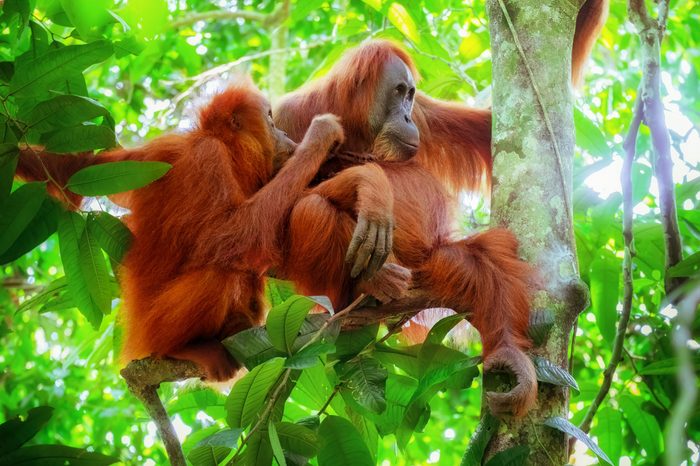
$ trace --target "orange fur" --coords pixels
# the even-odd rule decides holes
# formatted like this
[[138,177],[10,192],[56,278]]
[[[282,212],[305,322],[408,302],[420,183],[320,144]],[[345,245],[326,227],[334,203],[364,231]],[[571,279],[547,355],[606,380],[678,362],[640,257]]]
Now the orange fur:
[[[364,211],[373,210],[391,216],[384,198],[393,197],[395,223],[393,261],[414,270],[413,286],[423,290],[431,297],[431,305],[468,313],[470,321],[481,334],[486,367],[506,365],[518,376],[519,386],[505,396],[491,396],[493,410],[499,414],[508,409],[514,414],[523,415],[536,401],[537,385],[532,364],[522,351],[531,346],[527,335],[530,301],[528,283],[531,271],[518,257],[518,241],[512,233],[503,229],[490,230],[459,241],[450,240],[450,193],[462,189],[476,189],[490,177],[491,112],[436,100],[418,93],[412,116],[421,134],[418,153],[414,160],[403,162],[377,162],[384,176],[372,169],[349,176],[344,171],[315,188],[293,208],[282,272],[296,282],[303,293],[328,295],[337,307],[346,305],[353,295],[353,284],[342,255],[350,240],[356,219]],[[323,78],[287,96],[277,110],[277,124],[295,139],[299,138],[315,113],[333,112],[343,119],[347,137],[346,150],[361,152],[371,151],[375,143],[371,134],[368,118],[381,74],[392,56],[400,58],[415,76],[415,68],[409,56],[397,45],[384,41],[370,41],[350,52]],[[574,46],[574,74],[578,73],[602,22],[601,10],[589,6],[601,0],[589,0],[578,26],[587,30],[587,35],[577,34]],[[359,185],[375,193],[365,193],[361,203],[358,198]]]
[[263,274],[279,261],[279,233],[292,205],[314,177],[333,144],[342,138],[342,130],[335,118],[322,116],[279,173],[272,179],[275,138],[267,115],[269,105],[260,92],[248,85],[229,89],[216,97],[201,113],[199,127],[187,133],[162,136],[139,148],[115,150],[95,157],[84,154],[75,158],[25,152],[20,157],[18,173],[25,178],[43,179],[46,168],[58,184],[64,183],[74,171],[90,164],[122,160],[156,160],[170,163],[173,167],[163,178],[130,194],[128,205],[131,211],[126,221],[135,238],[123,264],[123,293],[125,304],[125,338],[122,355],[123,362],[152,355],[191,359],[203,367],[208,378],[220,380],[231,376],[237,367],[218,340],[261,322]]

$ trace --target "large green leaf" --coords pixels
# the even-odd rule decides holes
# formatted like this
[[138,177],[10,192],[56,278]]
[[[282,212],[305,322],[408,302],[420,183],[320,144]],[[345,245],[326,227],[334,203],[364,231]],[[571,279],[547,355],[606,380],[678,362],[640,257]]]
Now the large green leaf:
[[279,466],[287,466],[286,460],[284,454],[277,431],[273,422],[268,422],[268,431],[270,444],[274,457],[276,461]]
[[302,425],[286,422],[280,422],[275,424],[279,440],[284,450],[307,458],[313,457],[318,453],[319,447],[319,442],[318,435],[311,429]]
[[[678,359],[674,357],[650,363],[639,369],[639,375],[661,375],[676,376],[678,373],[680,363]],[[697,356],[692,359],[696,371],[700,373],[700,356]]]
[[354,400],[361,406],[375,413],[380,413],[384,411],[386,407],[386,401],[385,392],[387,376],[387,370],[375,359],[368,356],[358,356],[345,364],[341,379],[345,381],[345,386],[351,393]]
[[227,423],[232,428],[246,428],[258,414],[265,402],[268,393],[282,372],[284,360],[280,358],[275,358],[257,366],[235,384],[226,401]]
[[110,116],[109,111],[98,102],[87,97],[72,95],[60,95],[48,100],[41,102],[24,114],[20,114],[19,118],[24,122],[32,129],[41,132],[48,132],[58,128],[68,128],[93,119],[99,117]]
[[531,449],[526,445],[518,445],[497,453],[485,463],[485,466],[520,466],[527,463],[527,459]]
[[487,411],[481,420],[477,429],[472,436],[468,447],[462,459],[460,466],[481,466],[483,457],[487,446],[491,438],[498,428],[500,420]]
[[608,157],[610,154],[610,150],[607,144],[607,139],[597,125],[592,121],[578,109],[575,109],[574,116],[574,120],[576,132],[576,144],[591,154],[598,157]]
[[0,457],[13,451],[19,448],[36,435],[39,431],[49,420],[53,413],[53,408],[46,406],[39,407],[30,409],[24,421],[17,417],[11,418],[0,425]]
[[39,210],[46,197],[46,187],[45,183],[28,183],[21,186],[13,192],[0,206],[0,253],[4,253],[13,245],[20,235],[30,223]]
[[15,72],[9,85],[9,93],[12,95],[29,97],[43,94],[53,86],[65,79],[66,75],[72,72],[81,72],[89,66],[103,61],[111,55],[113,50],[111,43],[105,40],[101,40],[85,45],[73,45],[51,50],[45,54],[30,60],[17,62]]
[[372,466],[375,464],[369,450],[365,444],[360,434],[349,420],[336,416],[328,416],[323,421],[319,429],[319,435],[321,439],[321,446],[318,456],[318,462],[319,466]]
[[663,437],[658,422],[654,416],[644,411],[639,400],[631,395],[627,394],[623,394],[617,399],[624,417],[634,433],[634,436],[639,445],[646,451],[649,458],[652,461],[658,457],[662,450]]
[[265,286],[265,296],[271,306],[274,307],[282,303],[296,294],[294,290],[294,285],[292,282],[269,277],[266,279]]
[[113,129],[105,125],[85,124],[87,125],[79,125],[61,129],[42,135],[41,142],[45,147],[47,151],[54,153],[70,153],[81,152],[112,148],[116,145],[115,133]]
[[266,327],[271,341],[277,350],[291,354],[293,345],[305,318],[309,312],[317,303],[304,296],[296,295],[286,300],[282,303],[272,308],[267,316]]
[[89,166],[75,173],[68,181],[66,187],[77,194],[88,196],[108,195],[138,189],[160,178],[170,170],[171,165],[163,162],[151,162],[123,161],[121,162],[111,162]]
[[87,228],[96,239],[99,245],[111,258],[117,262],[121,262],[133,239],[133,236],[129,229],[117,218],[105,212],[93,212],[88,215],[87,224]]
[[592,261],[590,274],[591,302],[593,311],[596,317],[596,321],[601,333],[608,343],[612,343],[614,340],[618,316],[617,309],[621,268],[621,261],[613,253],[606,249],[601,249],[597,257]]
[[697,252],[687,257],[680,262],[674,266],[668,269],[669,275],[673,277],[690,277],[696,274],[700,271],[700,252]]
[[[15,143],[2,143],[0,146],[0,205],[10,196],[19,152]],[[2,116],[0,116],[0,124],[6,125],[6,123],[2,123]]]
[[604,407],[598,411],[596,418],[597,422],[595,427],[592,432],[598,439],[601,449],[606,452],[614,464],[618,464],[621,455],[622,443],[622,416],[620,412],[609,407]]
[[278,350],[273,346],[266,329],[259,327],[255,327],[236,334],[223,340],[223,344],[235,359],[243,364],[249,369],[251,369],[273,358],[284,356],[284,352]]
[[120,461],[119,458],[112,457],[93,452],[89,452],[83,449],[75,448],[59,445],[32,445],[23,447],[7,455],[0,458],[0,466],[35,465],[59,465],[82,466],[98,466],[114,464]]
[[42,203],[38,211],[17,239],[5,252],[0,255],[0,264],[4,264],[15,260],[30,251],[43,242],[52,234],[57,231],[58,219],[61,214],[62,210],[58,202],[47,196]]
[[60,218],[58,224],[59,246],[61,258],[68,283],[68,289],[71,296],[80,311],[95,328],[99,328],[102,319],[103,313],[94,301],[90,292],[87,279],[85,278],[81,260],[81,252],[80,243],[85,227],[85,220],[81,215],[74,212],[65,212]]
[[80,252],[80,265],[91,297],[96,306],[105,314],[109,314],[111,307],[112,290],[110,277],[105,259],[94,235],[89,228],[85,227],[83,231],[79,244]]

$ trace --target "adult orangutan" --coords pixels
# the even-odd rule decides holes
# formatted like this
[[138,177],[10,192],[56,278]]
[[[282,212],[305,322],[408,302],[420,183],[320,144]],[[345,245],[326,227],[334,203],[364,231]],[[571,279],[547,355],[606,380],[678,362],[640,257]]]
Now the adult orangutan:
[[[481,334],[485,371],[501,367],[510,368],[519,383],[508,393],[487,393],[487,400],[493,413],[523,416],[537,400],[537,382],[533,364],[524,352],[531,345],[527,335],[530,301],[528,283],[531,273],[528,266],[518,258],[518,243],[514,235],[505,229],[493,229],[459,240],[453,240],[451,235],[450,192],[477,188],[491,173],[491,112],[439,101],[415,91],[415,66],[404,50],[389,42],[371,41],[351,51],[323,78],[287,96],[276,111],[276,123],[296,140],[304,133],[314,115],[331,111],[343,119],[346,139],[341,149],[361,153],[370,152],[379,162],[345,170],[311,190],[292,210],[282,273],[296,283],[303,294],[326,294],[341,308],[357,291],[373,281],[354,282],[363,265],[360,259],[368,259],[372,270],[386,256],[386,239],[378,232],[388,226],[370,222],[361,215],[356,222],[358,182],[361,172],[384,172],[390,184],[372,192],[365,192],[364,197],[377,199],[393,191],[395,228],[392,259],[382,270],[391,271],[392,264],[413,270],[413,287],[424,292],[424,301],[431,307],[447,307],[459,312],[468,312],[469,320]],[[573,77],[580,77],[583,63],[602,25],[607,9],[607,0],[589,0],[581,10],[574,42]],[[344,264],[343,253],[351,241],[353,230],[357,234],[351,243],[364,251],[352,265]],[[396,272],[394,281],[399,289],[403,275]]]
[[[141,147],[115,150],[95,156],[88,154],[62,156],[25,149],[21,154],[17,174],[25,179],[42,180],[50,173],[52,193],[59,197],[69,177],[80,169],[93,164],[128,160],[169,162],[173,167],[162,179],[128,194],[126,205],[132,210],[126,221],[135,239],[120,269],[125,307],[125,338],[122,355],[123,361],[152,356],[191,360],[201,366],[208,380],[227,380],[238,367],[219,340],[261,322],[263,274],[279,260],[278,234],[292,206],[316,174],[332,147],[343,140],[343,131],[336,117],[328,115],[314,117],[304,138],[298,147],[273,124],[268,101],[251,84],[230,88],[217,96],[201,111],[198,127],[187,133],[162,136]],[[288,157],[292,151],[292,156],[276,176],[272,177],[275,159]]]

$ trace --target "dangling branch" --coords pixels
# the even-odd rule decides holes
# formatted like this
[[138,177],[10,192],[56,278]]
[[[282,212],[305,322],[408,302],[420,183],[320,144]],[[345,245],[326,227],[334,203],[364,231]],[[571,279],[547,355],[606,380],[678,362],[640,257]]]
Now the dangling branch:
[[656,157],[654,166],[659,188],[659,205],[661,213],[665,244],[665,288],[667,296],[683,282],[680,278],[669,276],[668,269],[682,261],[682,246],[677,217],[673,183],[670,135],[666,124],[660,90],[660,64],[661,60],[660,45],[665,30],[668,16],[669,0],[662,0],[659,4],[659,18],[655,21],[650,17],[644,0],[629,0],[628,9],[631,21],[639,32],[641,38],[643,70],[640,96],[642,103],[643,121],[649,127]]
[[621,176],[621,180],[623,199],[623,227],[624,249],[623,274],[624,284],[623,309],[619,319],[613,346],[612,356],[604,372],[604,378],[600,390],[591,404],[580,426],[581,430],[588,433],[594,416],[609,392],[614,375],[621,359],[624,347],[624,342],[631,312],[633,292],[632,262],[635,255],[633,243],[633,200],[632,167],[636,153],[636,142],[643,115],[642,102],[638,100],[635,106],[634,115],[629,131],[624,143],[625,155]]

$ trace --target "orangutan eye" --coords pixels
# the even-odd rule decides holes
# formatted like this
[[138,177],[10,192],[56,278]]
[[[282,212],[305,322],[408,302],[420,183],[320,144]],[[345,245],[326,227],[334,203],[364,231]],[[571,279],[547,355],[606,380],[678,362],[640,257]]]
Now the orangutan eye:
[[399,84],[395,89],[397,95],[403,95],[405,94],[407,90],[407,86],[403,84]]

